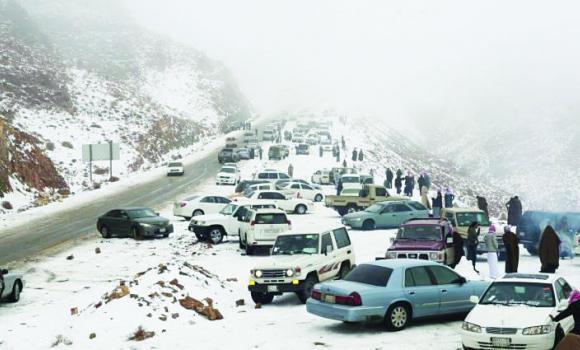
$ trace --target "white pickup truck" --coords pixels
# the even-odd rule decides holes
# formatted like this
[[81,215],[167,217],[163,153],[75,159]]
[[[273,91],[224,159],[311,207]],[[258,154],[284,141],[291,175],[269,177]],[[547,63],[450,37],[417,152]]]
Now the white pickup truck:
[[248,288],[255,303],[266,304],[272,302],[274,296],[290,292],[296,293],[301,302],[305,303],[310,296],[313,288],[316,283],[332,279],[340,279],[345,277],[355,265],[355,254],[347,231],[344,226],[336,225],[326,229],[300,233],[283,233],[278,236],[272,250],[271,256],[263,260],[252,269]]
[[260,200],[258,201],[240,201],[232,202],[225,206],[219,213],[214,214],[194,216],[191,220],[188,229],[195,234],[199,241],[203,241],[208,240],[214,244],[219,244],[225,236],[237,236],[239,232],[242,218],[247,214],[248,210],[252,209],[267,208],[276,209],[276,204],[272,201],[268,201]]

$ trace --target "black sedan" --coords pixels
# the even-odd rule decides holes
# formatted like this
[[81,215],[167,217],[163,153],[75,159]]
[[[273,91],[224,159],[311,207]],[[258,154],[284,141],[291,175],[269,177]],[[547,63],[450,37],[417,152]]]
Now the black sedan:
[[173,226],[168,219],[161,217],[151,209],[142,207],[135,207],[131,208],[125,208],[115,209],[110,211],[98,218],[97,223],[97,229],[105,239],[114,236],[128,236],[137,239],[148,237],[154,237],[159,236],[168,237],[173,231]]

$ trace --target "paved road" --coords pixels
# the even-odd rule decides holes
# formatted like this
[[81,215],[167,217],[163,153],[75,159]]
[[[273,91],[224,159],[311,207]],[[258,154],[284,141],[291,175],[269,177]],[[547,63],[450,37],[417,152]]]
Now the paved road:
[[83,238],[97,230],[95,226],[97,217],[114,207],[135,206],[141,206],[156,207],[165,202],[174,200],[184,194],[194,189],[196,185],[209,177],[214,177],[220,167],[217,161],[217,151],[213,151],[204,158],[185,167],[185,175],[181,177],[169,177],[161,176],[145,183],[131,186],[109,196],[68,209],[54,215],[31,221],[19,226],[4,230],[0,230],[0,265],[30,257],[63,243]]

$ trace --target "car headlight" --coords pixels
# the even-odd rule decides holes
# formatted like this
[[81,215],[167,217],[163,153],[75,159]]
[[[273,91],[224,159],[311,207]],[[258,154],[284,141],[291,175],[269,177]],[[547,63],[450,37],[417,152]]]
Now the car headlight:
[[151,224],[141,223],[139,225],[144,228],[151,228],[152,226]]
[[360,221],[363,219],[359,217],[351,219],[353,221]]
[[207,223],[204,221],[197,221],[196,224],[199,225],[203,226]]
[[386,255],[386,258],[389,259],[396,259],[397,255],[397,253],[393,251],[388,251]]
[[287,277],[292,277],[294,275],[294,271],[291,269],[289,269],[285,272]]
[[429,254],[430,260],[440,261],[443,260],[444,254],[443,252],[439,251],[437,252],[430,252]]
[[254,271],[254,275],[256,278],[260,278],[264,275],[263,274],[261,270],[258,270]]
[[547,334],[551,333],[553,329],[551,325],[542,325],[540,326],[536,326],[525,328],[523,330],[522,334],[525,335],[540,335]]
[[469,332],[480,333],[482,332],[482,330],[480,326],[472,323],[467,322],[463,322],[462,327],[462,329]]

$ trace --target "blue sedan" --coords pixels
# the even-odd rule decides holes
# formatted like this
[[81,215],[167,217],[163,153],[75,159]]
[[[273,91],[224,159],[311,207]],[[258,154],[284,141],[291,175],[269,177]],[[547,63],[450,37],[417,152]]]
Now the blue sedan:
[[490,283],[483,281],[468,281],[448,267],[437,263],[423,260],[402,259],[384,260],[359,265],[342,280],[327,282],[315,285],[307,305],[308,312],[325,318],[348,322],[362,322],[382,320],[388,329],[395,331],[404,329],[412,319],[449,314],[468,313],[474,306],[469,297],[473,295],[481,296]]

